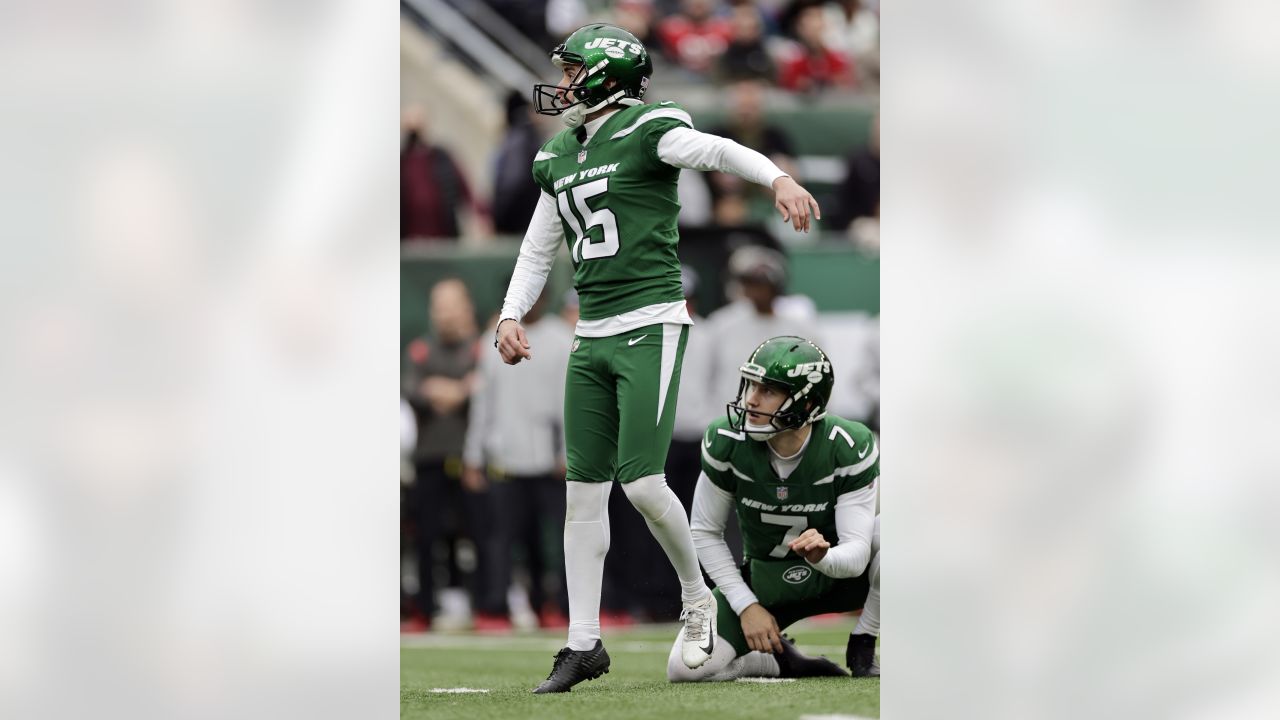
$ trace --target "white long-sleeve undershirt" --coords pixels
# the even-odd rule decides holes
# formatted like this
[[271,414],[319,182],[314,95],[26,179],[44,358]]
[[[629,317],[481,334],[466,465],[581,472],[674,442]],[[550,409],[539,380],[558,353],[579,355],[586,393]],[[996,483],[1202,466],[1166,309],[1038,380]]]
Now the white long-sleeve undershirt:
[[809,564],[827,576],[837,579],[855,577],[864,573],[871,558],[871,550],[875,524],[876,480],[865,487],[838,496],[835,509],[838,543],[831,547],[820,562]]
[[745,608],[758,601],[754,593],[746,583],[724,538],[725,529],[734,504],[733,495],[715,485],[704,472],[700,474],[696,487],[691,513],[690,527],[695,549],[702,566],[723,594],[735,613],[740,614]]
[[764,155],[727,138],[705,133],[690,128],[679,127],[666,131],[659,140],[657,147],[659,159],[669,165],[683,169],[726,172],[755,183],[769,188],[778,178],[787,175]]
[[555,197],[543,190],[524,238],[501,312],[501,319],[521,320],[540,296],[560,245],[564,242],[564,234]]
[[[764,155],[729,139],[678,126],[664,133],[657,144],[658,157],[664,163],[682,169],[726,172],[767,187],[786,174]],[[501,313],[501,318],[520,320],[533,305],[541,293],[559,247],[565,240],[555,197],[543,191],[524,238]],[[586,124],[589,137],[607,119],[607,115]]]
[[[734,505],[734,495],[716,486],[703,472],[696,485],[690,524],[694,545],[702,566],[721,591],[734,611],[739,614],[752,604],[758,602],[756,595],[746,583],[724,538],[725,529]],[[875,481],[866,487],[838,496],[835,509],[838,541],[818,563],[810,563],[817,571],[834,578],[856,577],[864,572],[870,560],[875,521]]]

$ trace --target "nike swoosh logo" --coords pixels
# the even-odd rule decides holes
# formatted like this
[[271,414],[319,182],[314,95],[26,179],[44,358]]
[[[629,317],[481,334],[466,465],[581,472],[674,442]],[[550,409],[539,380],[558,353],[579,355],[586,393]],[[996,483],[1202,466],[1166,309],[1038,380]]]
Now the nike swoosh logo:
[[863,451],[858,454],[858,458],[860,459],[864,458],[869,451],[870,447],[871,447],[871,443],[869,442],[866,447],[864,447]]
[[709,437],[704,439],[704,447],[708,449],[712,446],[712,442],[710,438]]
[[714,647],[714,627],[713,631],[709,637],[708,644],[700,649],[709,656],[712,655]]
[[644,339],[648,335],[646,334],[628,341],[628,346],[632,346]]

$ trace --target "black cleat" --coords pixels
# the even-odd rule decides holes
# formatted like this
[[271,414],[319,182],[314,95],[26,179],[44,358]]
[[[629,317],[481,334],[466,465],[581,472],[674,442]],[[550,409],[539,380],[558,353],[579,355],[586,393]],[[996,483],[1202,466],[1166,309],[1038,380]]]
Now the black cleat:
[[803,654],[796,648],[794,642],[790,637],[783,635],[782,640],[783,651],[775,654],[780,669],[780,677],[787,678],[814,677],[847,677],[848,673],[837,664],[824,657],[810,657]]
[[851,672],[853,677],[880,677],[880,671],[876,657],[876,646],[877,636],[865,634],[850,634],[846,652],[846,662]]
[[610,659],[601,641],[597,640],[596,645],[589,651],[576,651],[566,647],[560,650],[554,658],[553,668],[546,680],[533,690],[535,694],[569,692],[573,686],[585,680],[592,680],[598,678],[609,671]]

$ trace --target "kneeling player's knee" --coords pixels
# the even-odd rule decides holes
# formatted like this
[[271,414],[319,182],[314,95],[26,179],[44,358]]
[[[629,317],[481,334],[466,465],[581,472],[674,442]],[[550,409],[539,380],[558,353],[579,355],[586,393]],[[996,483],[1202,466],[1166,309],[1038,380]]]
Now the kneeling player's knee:
[[674,494],[667,485],[664,475],[659,474],[643,477],[623,485],[623,489],[628,499],[648,522],[657,522],[663,519],[675,503]]

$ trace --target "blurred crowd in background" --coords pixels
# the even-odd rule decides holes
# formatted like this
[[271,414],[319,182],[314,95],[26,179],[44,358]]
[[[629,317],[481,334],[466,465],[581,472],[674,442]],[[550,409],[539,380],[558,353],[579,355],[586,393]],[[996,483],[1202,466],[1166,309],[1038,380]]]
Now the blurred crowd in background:
[[[423,49],[402,40],[407,65],[419,73],[402,72],[401,236],[402,244],[402,422],[402,538],[401,617],[403,630],[559,627],[567,625],[562,542],[564,506],[563,382],[578,306],[561,261],[538,304],[524,319],[535,360],[506,367],[492,347],[493,328],[517,249],[540,193],[531,176],[532,157],[561,126],[559,119],[537,116],[529,106],[530,89],[493,70],[474,49],[487,37],[511,50],[513,63],[526,43],[528,71],[547,81],[557,74],[546,53],[574,29],[595,20],[621,25],[644,41],[656,63],[649,101],[675,99],[690,110],[701,130],[728,137],[763,153],[813,191],[822,204],[823,218],[810,236],[795,234],[777,219],[770,191],[725,174],[684,171],[680,177],[682,282],[694,325],[686,349],[666,478],[688,510],[699,471],[701,433],[738,393],[739,367],[762,340],[782,334],[801,335],[825,348],[838,374],[831,411],[879,429],[879,300],[867,311],[831,312],[830,298],[848,293],[852,278],[838,277],[825,293],[790,292],[795,283],[794,251],[815,246],[874,260],[879,246],[878,4],[856,1],[566,0],[406,3],[404,33],[423,31]],[[606,562],[602,604],[603,625],[675,620],[680,611],[678,582],[664,554],[619,492],[611,499],[612,546]],[[835,118],[820,131],[787,121],[816,109]],[[741,556],[735,527],[730,527],[730,546]],[[486,125],[496,113],[503,121],[486,136]],[[480,267],[477,252],[492,261]]]

